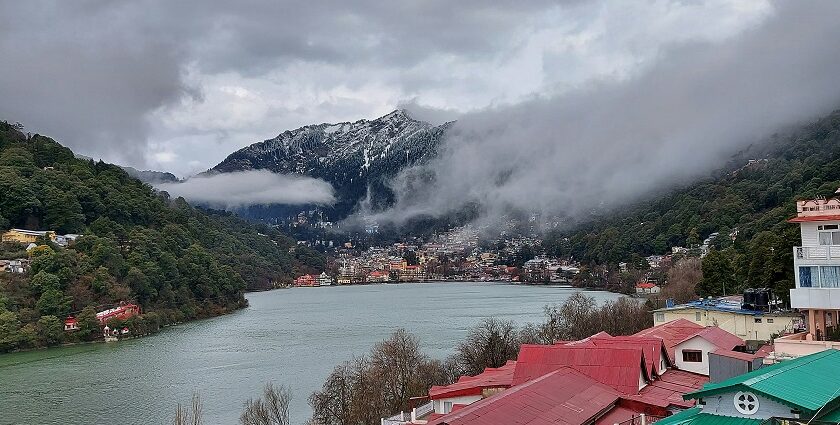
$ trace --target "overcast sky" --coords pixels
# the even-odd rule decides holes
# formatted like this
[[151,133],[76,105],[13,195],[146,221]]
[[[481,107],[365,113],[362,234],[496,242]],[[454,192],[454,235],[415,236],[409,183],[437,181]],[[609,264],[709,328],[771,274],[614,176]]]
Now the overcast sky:
[[0,10],[0,119],[23,122],[30,131],[51,135],[78,152],[139,168],[171,171],[182,177],[211,167],[238,148],[306,124],[378,117],[401,105],[440,118],[532,101],[535,96],[557,95],[598,82],[613,83],[635,78],[656,64],[670,46],[686,43],[727,43],[760,26],[776,13],[777,6],[770,2],[737,0],[621,2],[603,1],[455,1],[441,0],[388,2],[369,0],[323,2],[273,1],[197,1],[140,0],[129,2],[81,0],[77,1],[1,1]]

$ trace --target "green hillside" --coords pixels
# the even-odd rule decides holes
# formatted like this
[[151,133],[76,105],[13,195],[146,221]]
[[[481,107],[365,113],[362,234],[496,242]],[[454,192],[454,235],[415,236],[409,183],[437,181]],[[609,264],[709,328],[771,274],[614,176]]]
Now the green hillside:
[[[191,206],[181,198],[172,199],[131,177],[118,166],[75,158],[73,152],[49,138],[38,135],[28,137],[6,122],[0,122],[0,232],[12,228],[55,231],[59,234],[75,233],[84,235],[66,249],[55,245],[26,252],[21,244],[4,242],[0,248],[0,259],[32,258],[30,273],[0,273],[0,352],[94,338],[99,330],[91,320],[92,312],[126,300],[140,304],[146,314],[128,324],[138,333],[153,331],[168,323],[221,314],[246,305],[242,290],[268,288],[274,282],[288,282],[297,271],[315,271],[323,267],[322,257],[269,227],[247,222],[227,213],[201,210]],[[83,329],[73,334],[63,332],[62,320],[70,313],[78,315]]]
[[[689,247],[698,244],[715,231],[721,234],[712,244],[718,251],[705,262],[704,269],[719,269],[720,280],[730,280],[728,288],[772,286],[779,296],[786,300],[789,288],[793,286],[792,247],[799,244],[799,227],[785,221],[795,215],[795,200],[820,195],[831,196],[840,185],[840,112],[836,112],[794,132],[751,147],[735,156],[710,177],[670,191],[663,196],[643,200],[618,215],[594,217],[570,230],[554,233],[546,240],[546,248],[556,255],[571,256],[587,264],[614,264],[624,261],[635,265],[642,256],[668,253],[673,246]],[[712,288],[703,288],[707,294],[716,294],[715,286],[728,282],[706,282]],[[728,235],[737,228],[737,235],[733,243]]]

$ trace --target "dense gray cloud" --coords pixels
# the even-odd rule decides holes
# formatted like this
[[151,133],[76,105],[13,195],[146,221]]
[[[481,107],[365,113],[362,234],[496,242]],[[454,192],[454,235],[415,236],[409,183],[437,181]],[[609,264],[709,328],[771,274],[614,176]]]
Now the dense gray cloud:
[[239,172],[219,174],[204,174],[190,178],[181,183],[161,183],[156,185],[157,189],[168,192],[172,196],[181,196],[188,200],[218,207],[231,208],[254,205],[285,204],[297,205],[308,204],[328,205],[336,202],[332,186],[323,180],[293,175],[283,175],[264,170],[251,170]]
[[290,128],[317,122],[350,121],[383,115],[405,101],[462,113],[492,105],[513,104],[550,88],[571,89],[592,79],[625,80],[654,61],[662,44],[674,40],[720,40],[734,35],[761,21],[772,8],[766,1],[712,0],[693,2],[667,0],[625,5],[607,1],[496,1],[452,1],[385,2],[369,0],[323,2],[261,1],[140,0],[131,2],[89,0],[69,2],[0,2],[0,100],[0,118],[21,121],[31,130],[53,135],[81,153],[142,168],[154,168],[186,175],[210,167],[236,149]]
[[775,130],[819,117],[840,106],[840,48],[839,3],[833,2],[786,3],[760,25],[732,39],[716,42],[688,42],[675,44],[660,54],[655,65],[628,80],[597,82],[581,89],[546,95],[510,106],[495,107],[461,116],[446,144],[442,155],[429,165],[408,170],[392,182],[400,197],[396,207],[379,215],[380,219],[402,220],[415,215],[439,215],[472,203],[483,206],[486,218],[496,218],[505,213],[518,210],[578,217],[597,208],[614,208],[657,189],[666,188],[719,166],[735,151],[772,134]]

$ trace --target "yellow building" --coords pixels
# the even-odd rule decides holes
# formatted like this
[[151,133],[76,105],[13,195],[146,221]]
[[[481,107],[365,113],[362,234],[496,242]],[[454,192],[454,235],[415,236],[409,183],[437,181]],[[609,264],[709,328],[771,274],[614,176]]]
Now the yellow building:
[[55,232],[51,231],[36,231],[21,229],[11,229],[0,236],[0,241],[5,242],[14,242],[27,244],[36,242],[38,238],[48,237],[50,240],[54,241],[56,237]]
[[757,310],[750,310],[742,308],[740,297],[730,297],[726,298],[698,300],[668,308],[654,310],[654,325],[659,325],[679,319],[685,319],[704,326],[716,326],[745,340],[754,340],[769,341],[775,336],[792,332],[804,326],[804,320],[801,314],[793,312],[769,312]]

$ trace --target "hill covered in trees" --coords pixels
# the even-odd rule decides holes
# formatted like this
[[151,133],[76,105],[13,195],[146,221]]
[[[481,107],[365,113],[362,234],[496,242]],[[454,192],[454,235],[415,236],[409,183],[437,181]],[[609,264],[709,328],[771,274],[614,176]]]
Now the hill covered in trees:
[[744,287],[772,287],[781,299],[789,298],[788,289],[793,286],[792,247],[799,244],[799,226],[785,222],[795,215],[795,200],[832,195],[840,185],[840,110],[826,117],[785,135],[777,135],[765,143],[755,145],[739,153],[708,178],[669,191],[663,196],[643,200],[619,213],[594,217],[575,228],[553,233],[545,242],[546,249],[553,254],[573,257],[587,264],[612,265],[621,262],[639,264],[642,256],[669,253],[674,246],[695,247],[714,232],[720,235],[712,241],[713,252],[703,260],[704,279],[698,288],[699,295],[718,295],[725,284],[729,294]]
[[[127,324],[136,333],[147,333],[169,323],[220,314],[245,306],[243,290],[269,288],[273,283],[290,281],[296,272],[322,270],[324,261],[321,256],[270,227],[247,222],[231,214],[194,208],[181,198],[173,199],[130,176],[118,166],[76,158],[72,151],[47,137],[24,135],[16,126],[0,121],[0,232],[13,227],[84,235],[65,249],[46,240],[38,241],[45,246],[26,252],[22,244],[2,243],[0,259],[31,258],[31,270],[27,273],[0,273],[0,352],[98,337],[99,330],[93,314],[96,310],[124,301],[140,304],[145,314]],[[70,313],[77,315],[82,329],[71,335],[63,331],[63,318]]]

